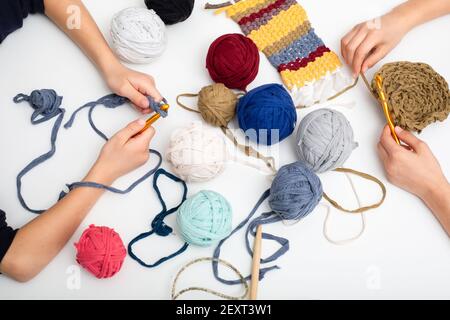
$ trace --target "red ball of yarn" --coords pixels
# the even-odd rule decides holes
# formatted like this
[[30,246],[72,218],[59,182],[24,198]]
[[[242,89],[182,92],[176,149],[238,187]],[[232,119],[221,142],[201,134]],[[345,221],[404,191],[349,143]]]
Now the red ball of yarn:
[[206,66],[212,79],[218,83],[222,83],[230,89],[236,89],[245,90],[248,85],[254,80],[258,72],[260,59],[258,49],[252,40],[240,34],[226,34],[215,40],[211,45],[208,52],[206,62]]
[[112,229],[104,226],[98,227],[94,225],[90,225],[89,228],[84,231],[79,240],[75,245],[77,252],[76,261],[83,267],[99,279],[113,277],[121,268],[126,254],[126,250],[119,234]]

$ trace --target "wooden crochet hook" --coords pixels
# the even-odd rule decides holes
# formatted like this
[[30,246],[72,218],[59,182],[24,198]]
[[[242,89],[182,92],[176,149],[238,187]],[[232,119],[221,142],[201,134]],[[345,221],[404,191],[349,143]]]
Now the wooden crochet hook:
[[[141,134],[147,130],[150,126],[158,120],[161,116],[159,113],[156,113],[148,119],[147,118],[145,126],[138,132],[138,133],[133,136],[133,138]],[[169,109],[169,105],[167,104],[165,104],[161,106],[161,110],[167,112]]]
[[259,279],[260,264],[261,254],[262,232],[262,225],[258,225],[256,232],[254,243],[253,253],[252,268],[251,279],[250,296],[250,300],[256,300],[257,298]]
[[384,113],[386,120],[391,132],[391,134],[394,139],[399,146],[400,142],[398,137],[395,131],[395,126],[392,120],[389,110],[386,97],[382,87],[382,77],[378,74],[375,78],[376,86],[378,94]]

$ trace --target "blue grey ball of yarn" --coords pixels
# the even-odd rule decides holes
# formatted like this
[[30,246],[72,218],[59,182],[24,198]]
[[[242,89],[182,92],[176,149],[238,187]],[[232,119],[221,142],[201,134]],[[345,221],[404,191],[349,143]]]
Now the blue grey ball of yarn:
[[319,178],[313,171],[306,167],[304,163],[298,161],[280,168],[273,182],[270,190],[269,203],[272,210],[280,215],[283,220],[298,220],[306,216],[313,211],[321,199],[323,194],[322,184]]
[[297,152],[300,160],[305,163],[307,167],[318,173],[324,172],[338,168],[348,159],[352,152],[358,145],[354,140],[353,130],[349,122],[343,114],[337,111],[329,109],[320,109],[310,113],[301,120],[297,133]]
[[49,89],[43,89],[39,90],[33,90],[29,96],[24,94],[19,94],[13,98],[14,103],[19,103],[23,101],[28,101],[30,105],[34,110],[31,119],[32,124],[38,124],[46,121],[58,115],[62,112],[65,112],[60,108],[61,106],[63,97],[58,95],[55,90]]

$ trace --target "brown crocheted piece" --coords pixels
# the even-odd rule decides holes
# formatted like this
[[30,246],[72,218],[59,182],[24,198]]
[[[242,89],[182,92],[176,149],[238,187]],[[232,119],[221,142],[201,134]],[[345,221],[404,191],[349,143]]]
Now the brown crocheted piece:
[[[379,74],[383,80],[383,87],[394,124],[411,131],[421,131],[430,124],[438,121],[444,121],[448,116],[450,112],[450,96],[448,84],[444,78],[435,71],[428,64],[422,63],[401,62],[387,63],[378,71],[374,78]],[[376,92],[376,85],[374,80],[372,86],[373,91]]]

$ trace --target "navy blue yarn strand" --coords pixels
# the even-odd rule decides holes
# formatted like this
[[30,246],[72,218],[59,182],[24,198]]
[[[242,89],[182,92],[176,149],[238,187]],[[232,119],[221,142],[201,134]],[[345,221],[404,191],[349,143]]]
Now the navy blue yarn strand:
[[[54,90],[48,89],[41,90],[34,90],[29,96],[24,94],[19,94],[12,100],[16,103],[27,101],[34,110],[31,119],[33,125],[45,122],[55,117],[58,117],[54,124],[51,135],[51,149],[47,153],[43,154],[30,162],[25,168],[20,171],[16,179],[17,190],[19,201],[24,209],[36,214],[41,214],[46,210],[38,210],[30,208],[25,201],[21,193],[22,183],[22,178],[30,171],[39,165],[48,160],[55,154],[57,137],[66,111],[60,107],[62,102],[63,97],[58,95]],[[114,94],[109,94],[95,101],[89,102],[77,109],[63,127],[67,129],[72,126],[78,113],[85,108],[89,108],[88,119],[93,130],[103,139],[107,142],[108,138],[95,124],[92,117],[95,107],[101,105],[113,109],[130,101],[126,98]],[[158,151],[151,149],[148,151],[158,157],[158,163],[148,172],[145,175],[134,182],[127,188],[123,190],[93,182],[78,182],[67,185],[69,191],[79,187],[86,187],[104,189],[117,194],[125,194],[130,192],[137,186],[156,172],[161,165],[162,161],[162,156]],[[161,106],[168,102],[164,99],[159,103],[155,102],[151,97],[148,97],[150,106],[155,112],[159,113],[163,117],[167,117],[167,112],[161,110]],[[62,190],[59,196],[59,201],[68,194]]]
[[[219,276],[218,263],[217,261],[220,257],[221,247],[227,239],[246,225],[254,215],[260,206],[270,195],[270,189],[267,189],[262,195],[254,207],[246,218],[232,231],[228,237],[219,242],[213,254],[214,261],[212,263],[213,272],[216,279],[222,283],[228,285],[236,285],[242,283],[241,279],[229,280],[224,279]],[[263,224],[267,224],[281,221],[281,217],[273,212],[267,212],[262,214],[257,218],[251,221],[246,232],[246,247],[249,254],[253,257],[253,252],[249,240],[249,234],[255,235],[255,230],[258,225]],[[261,259],[261,263],[273,262],[289,250],[289,241],[284,238],[265,233],[262,233],[262,239],[277,241],[281,247],[273,254],[270,257]],[[261,268],[259,272],[259,280],[264,279],[266,273],[279,268],[278,266],[270,266],[272,267]],[[251,276],[250,274],[249,276],[245,277],[245,280],[250,280]]]
[[[132,259],[136,261],[141,265],[148,268],[153,268],[175,257],[182,253],[188,248],[189,244],[185,243],[180,249],[173,253],[156,261],[155,263],[146,263],[133,252],[133,245],[139,241],[154,234],[165,237],[172,233],[173,229],[169,226],[165,224],[164,219],[169,215],[177,211],[178,209],[186,199],[187,195],[187,185],[183,180],[168,172],[163,169],[158,169],[155,174],[153,180],[153,187],[157,195],[162,207],[161,212],[157,215],[156,215],[151,224],[151,230],[140,234],[130,241],[128,245],[128,253]],[[173,181],[181,183],[183,187],[183,193],[181,202],[175,207],[168,210],[157,183],[160,175],[164,175]]]
[[20,203],[24,209],[36,214],[40,214],[46,210],[31,209],[24,199],[22,193],[22,178],[30,171],[51,158],[56,152],[56,140],[61,126],[65,111],[61,106],[63,97],[57,95],[56,91],[49,89],[44,89],[40,90],[34,90],[30,95],[20,94],[14,97],[13,101],[16,103],[27,101],[34,110],[34,111],[31,117],[31,123],[34,125],[48,121],[55,117],[57,117],[52,129],[50,141],[51,149],[33,160],[24,168],[20,171],[16,179],[17,194]]

